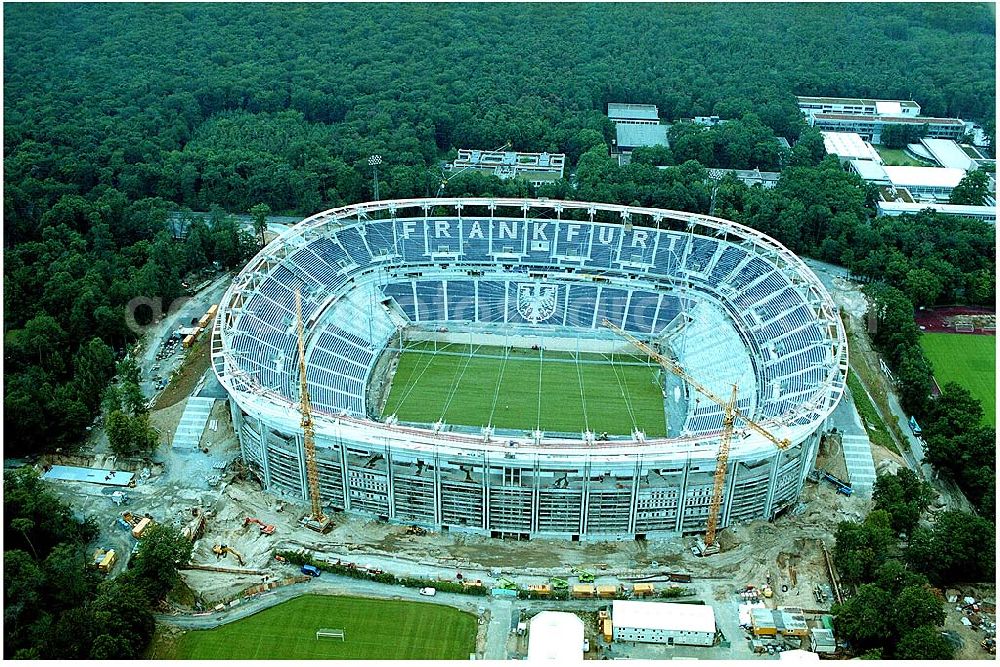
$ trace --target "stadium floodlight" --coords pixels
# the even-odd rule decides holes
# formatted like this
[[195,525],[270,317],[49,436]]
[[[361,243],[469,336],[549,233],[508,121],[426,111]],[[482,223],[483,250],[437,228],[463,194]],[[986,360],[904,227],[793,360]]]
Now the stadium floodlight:
[[373,169],[373,192],[375,201],[379,200],[378,170],[377,167],[382,164],[382,155],[375,154],[368,157],[368,163]]

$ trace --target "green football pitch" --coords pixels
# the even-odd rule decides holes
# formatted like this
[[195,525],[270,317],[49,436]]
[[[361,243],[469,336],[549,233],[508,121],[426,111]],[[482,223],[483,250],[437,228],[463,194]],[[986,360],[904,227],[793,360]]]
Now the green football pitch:
[[925,333],[920,336],[921,345],[933,365],[935,378],[940,387],[949,382],[956,382],[967,389],[983,403],[984,419],[989,425],[995,425],[995,350],[996,340],[995,336],[961,334]]
[[[153,657],[160,659],[254,659],[258,660],[295,659],[378,659],[383,660],[466,659],[475,652],[477,624],[474,615],[449,607],[435,604],[320,595],[308,595],[293,599],[244,619],[209,630],[188,631],[168,646],[160,646]],[[345,639],[316,638],[316,631],[325,628],[343,629]]]
[[637,428],[650,437],[666,436],[666,423],[663,394],[658,383],[659,367],[647,359],[631,356],[547,351],[453,344],[416,343],[402,351],[383,412],[405,422],[434,423],[442,419],[446,424],[480,427],[491,424],[497,428],[579,433],[586,431],[628,436]]

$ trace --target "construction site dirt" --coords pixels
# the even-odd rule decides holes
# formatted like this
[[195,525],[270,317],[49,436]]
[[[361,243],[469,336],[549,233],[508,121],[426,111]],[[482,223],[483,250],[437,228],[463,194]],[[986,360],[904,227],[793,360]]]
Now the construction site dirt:
[[[191,563],[215,569],[182,569],[187,594],[170,598],[170,610],[186,615],[237,599],[262,583],[283,581],[297,574],[297,568],[274,559],[276,550],[308,550],[318,558],[349,562],[399,575],[455,581],[459,575],[492,585],[504,574],[523,587],[555,577],[569,578],[575,566],[594,571],[597,583],[615,583],[662,572],[690,573],[693,583],[680,585],[707,602],[735,609],[734,592],[748,585],[760,586],[769,581],[773,594],[765,604],[827,610],[834,600],[817,601],[815,589],[831,584],[823,548],[832,549],[837,523],[846,520],[860,521],[871,509],[871,501],[862,494],[843,495],[830,483],[806,481],[798,502],[775,519],[730,526],[719,533],[720,553],[703,559],[692,554],[693,536],[618,542],[548,540],[510,541],[453,532],[408,535],[406,525],[336,513],[331,531],[323,536],[302,526],[300,521],[309,511],[308,502],[267,494],[242,466],[226,400],[215,400],[198,448],[175,449],[171,442],[189,399],[184,395],[167,407],[151,412],[151,424],[161,432],[161,445],[144,467],[129,461],[130,468],[149,470],[129,492],[128,506],[115,505],[106,487],[80,482],[55,482],[50,487],[82,516],[94,516],[102,530],[93,547],[121,549],[116,571],[125,566],[136,540],[117,521],[123,509],[180,527],[190,524],[196,513],[205,518],[203,535],[195,540]],[[815,466],[849,481],[843,453],[836,439],[824,438]],[[964,641],[959,657],[983,658],[976,632],[967,628],[951,610],[945,627]],[[864,313],[864,299],[855,288],[834,277],[841,288],[833,291],[847,316],[859,322]],[[96,429],[90,449],[73,458],[73,465],[115,468]],[[874,445],[871,453],[877,470],[885,473],[908,464],[904,457]],[[848,399],[832,417],[841,430],[863,433],[859,416]],[[211,371],[185,382],[185,392],[198,392],[210,379]],[[954,504],[945,492],[933,503],[932,512]],[[264,534],[259,524],[245,522],[251,516],[274,528],[273,534]],[[976,593],[995,601],[995,589]],[[306,587],[296,583],[285,595]]]

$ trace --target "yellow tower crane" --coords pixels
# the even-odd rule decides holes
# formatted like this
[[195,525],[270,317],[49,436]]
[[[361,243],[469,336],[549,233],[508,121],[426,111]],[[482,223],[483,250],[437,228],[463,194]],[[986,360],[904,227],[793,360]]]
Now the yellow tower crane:
[[296,289],[296,303],[300,382],[300,404],[307,478],[311,507],[311,515],[304,518],[302,523],[309,528],[324,534],[331,526],[329,519],[322,513],[318,467],[316,457],[314,428],[311,413],[311,407],[307,382],[303,320],[301,298],[301,291]]
[[723,427],[714,478],[713,492],[704,539],[698,542],[698,553],[704,557],[718,552],[719,548],[715,541],[719,516],[727,471],[730,446],[736,419],[740,418],[750,428],[783,450],[791,446],[791,442],[786,438],[779,438],[740,412],[737,403],[737,386],[733,385],[732,394],[727,402],[689,375],[679,363],[661,354],[649,345],[604,318],[601,324],[626,340],[654,360],[662,367],[677,376],[724,410]]

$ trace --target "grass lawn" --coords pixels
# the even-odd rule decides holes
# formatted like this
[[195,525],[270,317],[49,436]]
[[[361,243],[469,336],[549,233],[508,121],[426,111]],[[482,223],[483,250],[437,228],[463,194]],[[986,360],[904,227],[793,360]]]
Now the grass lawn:
[[925,333],[920,336],[920,343],[933,365],[935,378],[940,386],[953,381],[968,389],[983,405],[985,422],[995,426],[995,350],[996,340],[995,336],[961,334]]
[[869,437],[870,441],[898,454],[898,449],[886,425],[866,392],[855,372],[851,370],[848,376],[848,385],[855,405],[863,420],[866,431]]
[[[374,659],[387,660],[454,659],[466,660],[475,650],[477,623],[474,615],[441,605],[403,601],[392,601],[338,596],[308,595],[293,599],[249,617],[211,630],[189,631],[158,652],[157,659],[249,659],[262,660],[289,659]],[[314,638],[319,628],[344,628],[346,640]]]
[[432,423],[443,418],[446,423],[478,427],[492,423],[494,427],[516,429],[579,433],[588,428],[595,433],[630,434],[635,425],[652,438],[666,435],[663,395],[656,381],[659,367],[642,358],[626,356],[612,358],[599,354],[581,354],[578,361],[573,353],[514,349],[509,354],[501,347],[474,347],[471,356],[469,345],[451,344],[432,354],[428,345],[418,345],[403,351],[384,411],[386,415],[396,414],[401,421]]
[[927,162],[916,160],[905,153],[903,149],[894,149],[876,145],[875,147],[877,151],[882,158],[886,166],[931,166],[932,162]]

